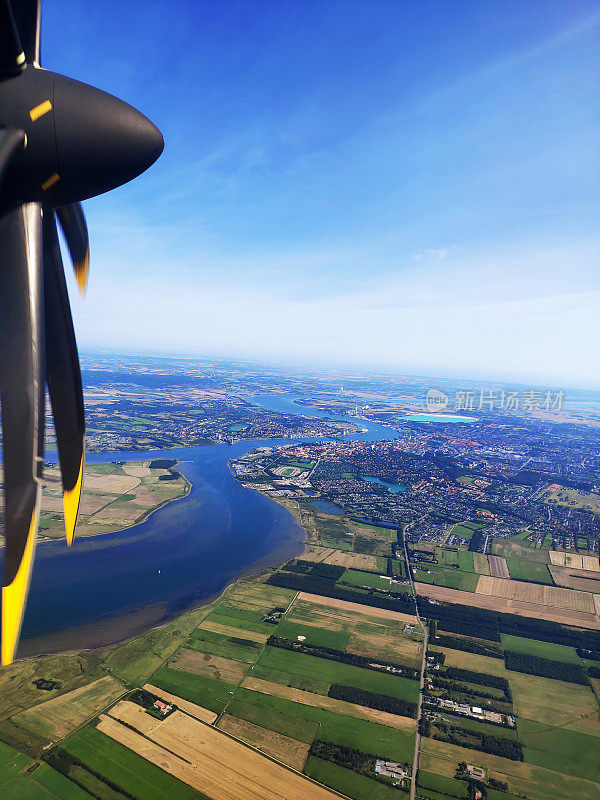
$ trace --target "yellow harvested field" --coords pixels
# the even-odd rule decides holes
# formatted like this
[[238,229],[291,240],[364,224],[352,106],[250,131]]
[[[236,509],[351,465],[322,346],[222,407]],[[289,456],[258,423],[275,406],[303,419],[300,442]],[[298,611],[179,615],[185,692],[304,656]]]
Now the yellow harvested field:
[[445,661],[445,665],[453,667],[468,669],[477,672],[502,677],[506,677],[513,674],[506,670],[503,659],[490,657],[464,651],[459,651],[452,649],[434,647],[434,649],[443,652],[446,656]]
[[600,571],[600,560],[598,556],[584,555],[582,558],[582,569],[587,570],[598,572]]
[[332,548],[323,547],[321,546],[313,545],[310,549],[304,552],[301,556],[302,560],[314,562],[323,562],[331,555],[338,552]]
[[376,628],[372,632],[362,631],[351,634],[347,652],[353,653],[371,658],[387,658],[393,661],[398,660],[414,668],[420,667],[422,648],[422,641],[414,639],[410,636],[399,633],[392,635],[385,629],[379,633]]
[[376,722],[394,729],[414,731],[416,726],[415,720],[347,702],[272,682],[248,676],[242,683],[242,687],[257,692],[289,700],[312,707],[324,709],[356,718]]
[[213,800],[334,800],[338,795],[277,763],[217,729],[176,711],[156,727],[147,738],[108,716],[102,716],[98,726],[99,730]]
[[513,600],[520,602],[549,606],[563,610],[570,610],[593,614],[595,611],[592,597],[589,593],[558,587],[536,584],[489,576],[480,576],[476,589],[476,593]]
[[[557,608],[528,601],[522,601],[504,597],[474,593],[416,582],[415,587],[418,594],[440,601],[481,608],[528,617],[532,617],[591,629],[600,629],[600,609],[593,609],[592,613]],[[503,584],[516,583],[505,579],[496,579],[485,576],[480,576],[479,580],[485,579],[498,581]]]
[[65,737],[89,719],[97,714],[126,692],[123,684],[114,678],[106,676],[87,685],[42,703],[13,717],[15,721],[43,737],[54,741]]
[[549,553],[551,562],[553,565],[593,571],[597,572],[600,571],[600,561],[598,556],[582,555],[575,553],[570,553],[558,551],[550,551]]
[[560,566],[565,566],[565,559],[566,553],[558,551],[551,550],[549,552],[550,560],[553,565]]
[[248,640],[263,644],[265,643],[269,637],[268,634],[241,629],[205,620],[201,624],[199,628],[224,635]]
[[273,758],[301,772],[303,768],[311,745],[266,729],[247,721],[226,714],[220,720],[217,727],[234,737],[264,752]]
[[334,550],[332,554],[325,559],[326,563],[354,569],[371,571],[378,569],[377,564],[377,559],[375,556],[349,552]]
[[225,658],[183,648],[166,664],[169,668],[180,669],[192,673],[202,675],[236,684],[240,682],[248,668],[247,664]]
[[600,737],[600,712],[592,690],[587,686],[567,683],[547,678],[514,672],[507,672],[513,698],[514,709],[518,717],[522,717],[546,724]]
[[490,570],[487,555],[479,553],[473,553],[474,563],[474,572],[484,575],[490,575]]
[[218,715],[211,711],[189,701],[183,699],[160,688],[156,687],[151,684],[144,684],[143,689],[158,697],[164,701],[175,705],[184,712],[200,720],[209,724],[213,723]]
[[365,606],[357,603],[330,598],[326,598],[321,596],[305,592],[300,592],[297,599],[306,601],[329,608],[344,610],[360,614],[366,617],[396,621],[409,622],[415,624],[417,621],[415,616],[391,610],[371,607],[365,610]]
[[527,763],[506,759],[498,756],[463,748],[450,744],[423,737],[421,741],[420,768],[426,771],[454,778],[458,762],[464,761],[475,766],[480,766],[488,771],[488,777],[507,782],[511,793],[525,796],[531,800],[566,800],[571,797],[580,800],[597,800],[600,785],[590,781],[556,772]]

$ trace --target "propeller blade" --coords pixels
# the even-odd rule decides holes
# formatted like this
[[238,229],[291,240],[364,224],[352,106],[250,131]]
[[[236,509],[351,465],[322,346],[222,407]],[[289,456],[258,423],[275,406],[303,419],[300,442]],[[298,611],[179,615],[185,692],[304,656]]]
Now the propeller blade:
[[46,376],[54,420],[62,478],[64,515],[67,544],[71,545],[74,537],[81,495],[85,453],[85,420],[82,384],[78,354],[54,215],[49,211],[44,217],[44,292],[46,360]]
[[0,0],[0,72],[7,73],[18,73],[24,68],[25,62],[25,56],[18,32],[11,4],[9,0]]
[[55,209],[66,240],[73,264],[81,296],[85,294],[87,284],[89,267],[89,242],[87,226],[81,203],[76,203]]
[[11,209],[0,216],[0,252],[2,256],[2,269],[0,273],[0,398],[2,413],[5,501],[5,527],[6,543],[2,599],[0,656],[2,665],[10,664],[13,660],[18,641],[28,591],[36,539],[43,460],[39,457],[43,446],[43,419],[40,408],[44,385],[41,355],[43,351],[42,328],[42,212],[39,204],[29,203]]
[[41,4],[39,0],[13,0],[12,6],[13,14],[25,57],[25,62],[36,66],[40,66],[40,30]]
[[25,134],[23,130],[17,129],[0,130],[0,186],[1,187],[3,175],[6,170],[10,165],[14,157],[23,147],[25,143]]

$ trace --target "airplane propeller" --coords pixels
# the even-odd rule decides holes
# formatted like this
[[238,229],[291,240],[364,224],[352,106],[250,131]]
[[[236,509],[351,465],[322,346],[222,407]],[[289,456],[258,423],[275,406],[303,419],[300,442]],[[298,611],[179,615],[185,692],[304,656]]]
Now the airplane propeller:
[[57,229],[57,219],[62,229],[81,293],[86,288],[89,260],[88,231],[80,202],[126,183],[145,171],[160,155],[165,145],[160,131],[140,112],[105,92],[40,67],[40,0],[0,0],[0,400],[2,415],[6,540],[2,594],[0,657],[3,666],[13,661],[19,638],[35,550],[43,464],[46,384],[52,409],[62,478],[64,517],[67,543],[73,542],[80,502],[85,456],[85,414],[80,367]]

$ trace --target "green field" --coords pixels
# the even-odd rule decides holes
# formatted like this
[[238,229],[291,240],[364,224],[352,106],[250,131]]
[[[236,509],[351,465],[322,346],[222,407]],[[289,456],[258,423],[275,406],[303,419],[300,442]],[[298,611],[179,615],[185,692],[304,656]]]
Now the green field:
[[526,762],[542,767],[600,783],[600,741],[598,737],[559,728],[521,718],[518,722],[519,730],[519,739],[524,746]]
[[[187,638],[207,615],[211,608],[203,608],[185,614],[172,621],[160,628],[155,629],[115,647],[110,653],[104,665],[115,675],[125,680],[140,686],[147,682],[149,677]],[[61,674],[55,673],[57,678],[61,678]]]
[[247,663],[253,663],[258,657],[262,649],[262,645],[248,640],[243,640],[208,631],[198,629],[192,632],[191,637],[185,644],[187,648]]
[[433,584],[444,587],[474,592],[480,575],[473,572],[466,572],[451,566],[446,567],[426,564],[427,573],[422,569],[414,569],[414,581],[425,583]]
[[276,629],[276,635],[293,640],[297,640],[299,636],[305,637],[305,643],[313,645],[322,646],[344,651],[349,643],[350,639],[350,634],[342,631],[333,631],[309,625],[283,620]]
[[414,737],[411,733],[390,728],[376,723],[347,716],[301,704],[296,702],[240,688],[236,693],[236,700],[262,708],[276,711],[292,719],[298,718],[318,723],[319,727],[318,737],[323,740],[371,753],[377,753],[382,757],[404,762],[412,760]]
[[458,560],[459,566],[462,571],[469,572],[474,572],[474,555],[472,552],[460,550],[458,554]]
[[382,589],[388,591],[391,589],[390,580],[373,573],[360,571],[353,569],[347,569],[338,582],[343,583],[360,586],[366,586],[371,588]]
[[281,685],[299,689],[317,694],[327,695],[331,685],[331,681],[327,680],[318,680],[313,677],[307,677],[267,667],[263,667],[259,665],[255,665],[250,674],[252,677],[277,683]]
[[443,795],[450,795],[451,797],[464,798],[468,798],[468,784],[457,779],[432,773],[419,769],[417,780],[417,786],[435,791]]
[[151,683],[156,686],[219,714],[231,698],[235,685],[203,676],[162,666],[151,678]]
[[574,648],[562,645],[514,636],[513,635],[501,634],[502,645],[504,650],[538,656],[556,661],[567,663],[578,664],[583,663]]
[[291,717],[278,711],[257,706],[251,703],[235,699],[229,704],[227,710],[228,714],[253,723],[267,729],[310,744],[316,736],[319,729],[319,723],[298,717]]
[[305,774],[317,781],[356,800],[398,800],[404,796],[395,789],[357,773],[333,763],[309,756],[304,769]]
[[180,800],[209,800],[202,795],[137,754],[95,729],[88,726],[72,735],[65,743],[65,749],[84,763],[94,772],[103,776],[132,796],[141,800],[163,800],[168,797]]
[[33,762],[31,758],[0,742],[0,786],[3,798],[7,800],[39,800],[39,798],[48,798],[48,800],[92,800],[88,794],[46,764],[39,765],[33,772],[28,774],[23,771]]
[[[271,634],[275,626],[268,623],[263,623],[259,621],[259,614],[256,612],[256,620],[237,614],[227,614],[228,609],[219,609],[211,613],[206,619],[207,622],[253,632]],[[239,612],[246,612],[246,609],[240,609]],[[252,615],[253,611],[248,614]]]
[[261,655],[257,663],[262,666],[318,681],[341,684],[416,702],[420,688],[418,682],[399,676],[382,673],[376,671],[295,652],[267,646]]
[[546,564],[538,562],[521,559],[517,557],[509,557],[506,559],[511,579],[550,585],[554,585],[551,574]]

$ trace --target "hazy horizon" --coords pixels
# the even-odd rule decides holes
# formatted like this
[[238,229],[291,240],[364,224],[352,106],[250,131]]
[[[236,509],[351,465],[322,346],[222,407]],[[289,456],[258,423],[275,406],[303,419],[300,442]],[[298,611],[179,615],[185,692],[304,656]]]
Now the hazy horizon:
[[326,2],[172,2],[83,4],[70,0],[43,5],[43,66],[101,87],[140,108],[163,130],[166,152],[151,170],[133,183],[84,204],[91,238],[91,274],[85,304],[71,291],[80,347],[191,353],[276,361],[352,363],[424,375],[447,373],[541,385],[600,388],[600,286],[598,221],[600,116],[597,101],[600,64],[597,47],[600,18],[597,3],[578,1],[544,3],[521,0],[499,4],[330,0]]

